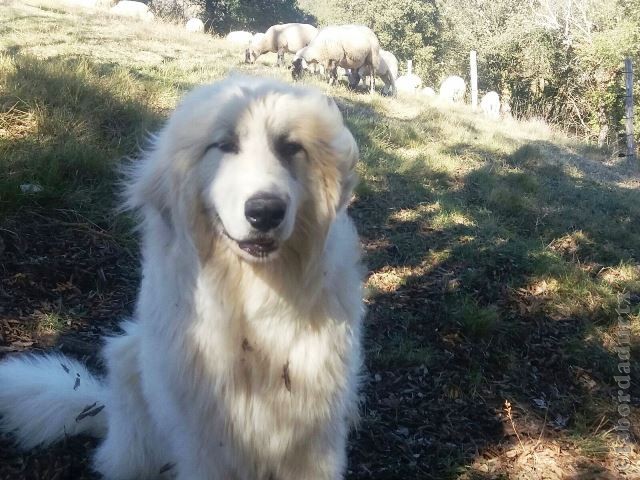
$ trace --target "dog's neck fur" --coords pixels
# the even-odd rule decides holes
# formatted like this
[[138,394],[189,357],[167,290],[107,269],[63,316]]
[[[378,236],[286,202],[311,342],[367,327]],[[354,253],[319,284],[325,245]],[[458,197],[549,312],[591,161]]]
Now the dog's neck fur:
[[[211,290],[205,287],[204,293],[208,296],[239,304],[229,306],[235,315],[247,316],[240,310],[249,303],[260,304],[266,308],[285,308],[297,312],[292,318],[311,318],[316,316],[311,313],[322,307],[322,293],[324,289],[325,247],[330,225],[328,220],[319,230],[317,221],[312,218],[313,231],[306,228],[307,223],[301,218],[301,226],[282,247],[278,257],[266,262],[252,262],[240,257],[210,223],[197,219],[188,229],[177,226],[169,226],[161,215],[155,215],[149,220],[156,225],[147,225],[145,236],[162,231],[167,235],[163,251],[148,257],[165,258],[164,271],[175,278],[176,289],[183,290],[189,284],[211,285]],[[190,264],[197,264],[197,268],[179,269],[178,265],[185,265],[185,257],[190,257]],[[147,268],[158,268],[142,262],[145,275]],[[157,228],[157,222],[163,222],[165,227],[161,230]],[[250,285],[256,286],[255,290],[247,291]],[[148,248],[159,242],[149,242]],[[181,301],[194,301],[182,297]],[[306,212],[302,217],[308,217],[310,213]],[[260,299],[251,297],[260,295]]]

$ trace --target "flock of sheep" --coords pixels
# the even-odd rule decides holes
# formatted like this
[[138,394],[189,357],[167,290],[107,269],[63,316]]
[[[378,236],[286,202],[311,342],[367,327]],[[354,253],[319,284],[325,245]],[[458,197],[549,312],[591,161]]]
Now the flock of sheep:
[[[376,76],[384,82],[382,93],[386,95],[407,94],[436,96],[435,89],[423,86],[420,77],[412,73],[409,61],[407,74],[399,76],[398,61],[394,54],[381,48],[376,34],[364,25],[348,25],[330,26],[319,29],[312,25],[300,23],[288,23],[271,26],[265,33],[254,34],[244,31],[235,31],[228,34],[226,40],[236,45],[245,47],[245,62],[254,63],[261,55],[271,52],[277,54],[277,66],[285,66],[285,52],[295,55],[289,67],[294,79],[298,79],[313,66],[313,72],[324,72],[330,84],[335,84],[339,76],[346,76],[350,87],[357,88],[361,81],[368,79],[370,91],[374,93]],[[449,76],[441,83],[438,94],[442,100],[452,103],[463,103],[466,93],[466,84],[463,78],[456,76]],[[146,5],[135,1],[123,0],[111,9],[113,14],[132,16],[145,21],[153,20],[153,15]],[[499,118],[501,111],[500,96],[494,91],[490,91],[483,96],[480,102],[480,111],[492,118]],[[204,25],[201,20],[192,17],[185,25],[187,32],[204,32]]]
[[[392,95],[399,93],[435,96],[436,92],[430,87],[422,87],[422,80],[409,69],[405,75],[399,76],[398,61],[394,54],[380,48],[378,39],[374,32],[367,27],[359,25],[342,25],[325,27],[319,30],[312,25],[299,23],[290,23],[271,26],[265,33],[252,34],[242,31],[231,32],[226,38],[231,42],[248,45],[245,52],[245,62],[254,63],[261,55],[271,52],[277,54],[277,66],[283,66],[285,53],[294,54],[290,67],[294,80],[298,78],[313,65],[315,71],[318,66],[328,78],[329,84],[335,84],[339,75],[347,76],[350,87],[356,88],[362,80],[368,78],[370,91],[374,92],[376,76],[384,82],[383,94]],[[466,82],[460,76],[448,76],[440,85],[439,94],[440,98],[452,103],[464,102],[466,90]],[[500,98],[496,92],[490,91],[481,98],[480,108],[488,116],[495,118],[500,117]]]

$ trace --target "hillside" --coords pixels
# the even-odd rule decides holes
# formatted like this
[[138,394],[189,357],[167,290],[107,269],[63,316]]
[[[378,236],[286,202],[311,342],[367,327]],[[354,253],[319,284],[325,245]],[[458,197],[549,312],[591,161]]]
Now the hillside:
[[[351,437],[348,479],[619,479],[616,426],[619,419],[616,382],[620,330],[616,307],[631,321],[631,372],[640,372],[638,337],[640,330],[640,181],[638,166],[570,138],[540,122],[490,121],[464,107],[450,107],[429,99],[384,97],[351,92],[343,86],[331,89],[314,78],[304,80],[334,95],[361,147],[360,184],[351,207],[363,244],[369,273],[361,424]],[[101,367],[98,355],[99,336],[117,331],[117,320],[131,313],[139,279],[137,246],[131,220],[114,212],[117,202],[117,167],[122,156],[135,156],[147,133],[159,127],[184,91],[236,71],[291,80],[288,70],[274,68],[275,56],[263,56],[255,66],[243,65],[243,50],[206,34],[188,34],[177,26],[159,23],[142,24],[56,3],[28,1],[0,5],[0,315],[0,354],[57,347]],[[71,439],[49,450],[19,454],[8,441],[0,441],[0,479],[94,479],[87,465],[92,439]],[[637,448],[634,442],[627,479],[640,473]],[[631,382],[631,404],[636,407],[639,394],[637,382]],[[632,408],[629,420],[636,435],[640,417]]]

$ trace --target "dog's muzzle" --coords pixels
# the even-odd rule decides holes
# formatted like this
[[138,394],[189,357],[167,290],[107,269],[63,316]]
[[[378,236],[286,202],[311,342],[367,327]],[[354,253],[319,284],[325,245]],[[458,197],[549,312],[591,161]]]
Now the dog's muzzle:
[[285,219],[288,206],[288,201],[277,195],[271,193],[259,192],[248,199],[245,203],[244,208],[245,218],[254,231],[249,237],[241,240],[234,238],[223,228],[221,232],[242,251],[258,259],[266,259],[281,246],[275,231],[281,226]]

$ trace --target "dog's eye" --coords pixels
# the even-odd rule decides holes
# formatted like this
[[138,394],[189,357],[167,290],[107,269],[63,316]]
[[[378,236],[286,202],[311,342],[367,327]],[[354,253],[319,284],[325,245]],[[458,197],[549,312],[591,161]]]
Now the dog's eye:
[[302,145],[296,142],[285,142],[281,144],[279,149],[281,154],[284,156],[290,157],[302,151]]
[[230,140],[224,140],[219,142],[215,142],[211,144],[204,150],[206,154],[210,149],[214,148],[219,150],[225,153],[238,153],[238,146],[234,141]]
[[216,148],[217,148],[223,152],[228,153],[237,153],[238,149],[237,145],[232,141],[224,141],[218,143]]

